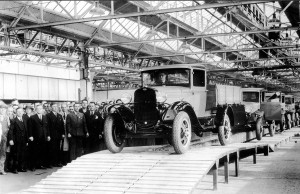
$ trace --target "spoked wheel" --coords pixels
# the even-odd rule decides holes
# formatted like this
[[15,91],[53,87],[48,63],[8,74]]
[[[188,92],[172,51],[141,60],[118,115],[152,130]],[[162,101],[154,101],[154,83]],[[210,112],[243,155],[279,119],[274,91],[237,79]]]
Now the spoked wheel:
[[275,126],[275,121],[271,121],[273,122],[269,125],[269,133],[271,137],[273,137],[275,133],[276,125]]
[[187,113],[183,111],[180,111],[176,116],[173,123],[173,128],[172,139],[171,143],[173,144],[174,149],[177,154],[182,154],[186,152],[189,148],[191,140],[192,132],[191,126],[191,122],[189,117]]
[[258,118],[256,121],[256,136],[257,140],[261,140],[263,135],[263,131],[262,118]]
[[218,135],[219,141],[221,145],[228,145],[231,141],[231,127],[230,120],[227,114],[226,114],[224,118],[224,120],[223,125],[219,126],[218,129]]
[[108,115],[105,121],[104,128],[104,137],[105,143],[109,151],[113,153],[117,153],[121,152],[125,145],[125,139],[122,134],[122,130],[123,130],[122,126],[118,126],[115,119],[112,115]]

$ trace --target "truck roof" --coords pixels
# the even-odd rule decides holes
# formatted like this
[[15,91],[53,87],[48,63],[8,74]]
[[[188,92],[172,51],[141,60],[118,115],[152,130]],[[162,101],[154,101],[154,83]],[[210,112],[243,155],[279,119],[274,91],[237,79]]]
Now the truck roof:
[[242,91],[255,91],[260,92],[258,91],[263,91],[266,89],[262,88],[242,88]]
[[173,65],[168,65],[160,66],[150,67],[144,68],[140,71],[156,70],[163,69],[167,69],[182,68],[196,68],[200,69],[205,70],[205,66],[204,66],[200,64],[177,64]]
[[294,95],[285,95],[285,97],[294,97]]

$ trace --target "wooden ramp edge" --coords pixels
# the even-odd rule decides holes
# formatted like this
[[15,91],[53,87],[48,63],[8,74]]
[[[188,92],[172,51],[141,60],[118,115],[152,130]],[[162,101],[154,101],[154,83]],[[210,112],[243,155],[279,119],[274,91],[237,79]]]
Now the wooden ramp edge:
[[181,155],[174,154],[174,151],[155,151],[150,147],[135,147],[125,148],[123,152],[118,154],[112,154],[107,151],[103,151],[85,155],[73,161],[61,169],[53,173],[33,186],[19,193],[37,193],[41,194],[58,193],[65,194],[69,193],[80,194],[107,193],[111,194],[132,193],[153,193],[176,194],[191,193],[209,172],[213,172],[213,188],[217,190],[218,169],[221,163],[224,167],[225,184],[229,182],[229,173],[228,166],[232,161],[235,165],[235,176],[239,176],[239,162],[241,153],[246,151],[253,156],[253,163],[256,164],[256,155],[260,149],[265,155],[269,155],[269,150],[274,151],[276,147],[290,140],[296,134],[300,133],[300,128],[294,128],[281,134],[277,134],[273,137],[266,136],[260,141],[255,140],[247,143],[236,143],[225,146],[213,146],[197,148],[192,148],[188,153]]

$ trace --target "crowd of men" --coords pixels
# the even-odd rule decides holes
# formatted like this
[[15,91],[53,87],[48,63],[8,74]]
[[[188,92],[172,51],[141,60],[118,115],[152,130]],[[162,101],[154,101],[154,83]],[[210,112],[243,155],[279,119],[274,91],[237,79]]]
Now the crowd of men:
[[104,121],[103,116],[100,112],[101,108],[99,104],[85,100],[81,102],[67,103],[49,103],[45,102],[29,105],[19,104],[15,98],[10,105],[6,105],[2,100],[0,103],[0,175],[4,175],[8,172],[16,173],[21,172],[25,172],[28,170],[34,171],[37,169],[43,169],[55,167],[60,167],[77,158],[84,154],[90,153],[105,149],[103,138],[103,129]]

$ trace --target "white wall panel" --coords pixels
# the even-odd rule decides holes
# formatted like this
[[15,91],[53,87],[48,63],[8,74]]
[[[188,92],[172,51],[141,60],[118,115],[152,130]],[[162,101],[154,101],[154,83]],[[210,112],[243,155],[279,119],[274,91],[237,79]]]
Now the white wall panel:
[[58,100],[58,95],[59,91],[58,91],[59,89],[58,84],[58,80],[56,79],[49,79],[49,99],[52,100]]
[[47,66],[44,64],[32,62],[28,62],[13,60],[0,59],[0,99],[8,99],[17,98],[21,100],[37,100],[70,101],[78,101],[78,90],[80,87],[80,76],[79,72],[74,69],[68,69],[60,67],[51,66]]
[[49,78],[40,77],[39,80],[39,98],[43,100],[49,99]]
[[59,92],[58,93],[58,100],[63,100],[68,99],[67,83],[67,80],[58,80],[59,84],[58,85]]
[[76,89],[79,87],[76,87],[76,85],[73,81],[69,80],[67,82],[67,94],[68,94],[67,96],[69,101],[77,101],[77,94]]
[[19,99],[28,99],[28,83],[27,81],[28,77],[23,75],[16,75],[16,98]]
[[4,87],[4,98],[7,99],[11,99],[16,97],[16,75],[12,74],[4,74],[4,81],[5,81],[4,85],[3,89]]
[[39,100],[39,78],[37,77],[28,76],[28,99],[35,100]]
[[4,79],[3,81],[4,74],[0,73],[0,99],[3,99],[4,97]]

